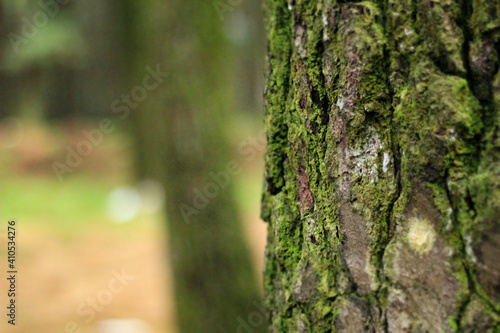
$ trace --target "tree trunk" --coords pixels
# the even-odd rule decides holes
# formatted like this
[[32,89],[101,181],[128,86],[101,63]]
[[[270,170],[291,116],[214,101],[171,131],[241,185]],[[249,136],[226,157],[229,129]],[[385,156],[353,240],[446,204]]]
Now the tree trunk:
[[[264,315],[259,310],[261,306],[257,278],[244,237],[240,218],[236,210],[231,189],[233,185],[232,162],[225,119],[234,108],[232,87],[228,79],[232,70],[228,44],[222,32],[222,23],[211,2],[199,0],[172,0],[168,2],[148,1],[127,1],[125,10],[134,25],[128,27],[130,62],[135,62],[135,73],[141,73],[147,64],[154,68],[159,62],[161,71],[169,73],[163,83],[149,93],[149,97],[131,114],[136,131],[136,145],[143,168],[138,168],[139,176],[153,177],[164,182],[167,195],[168,235],[171,264],[173,273],[179,332],[235,332],[242,327],[251,327],[254,332],[262,332],[265,328]],[[258,313],[258,321],[250,315]]]
[[268,146],[262,216],[269,224],[265,277],[266,299],[273,331],[320,332],[385,332],[479,332],[500,330],[500,138],[500,80],[498,52],[500,48],[500,1],[394,0],[347,3],[334,1],[266,0],[269,46],[266,94],[266,120]]

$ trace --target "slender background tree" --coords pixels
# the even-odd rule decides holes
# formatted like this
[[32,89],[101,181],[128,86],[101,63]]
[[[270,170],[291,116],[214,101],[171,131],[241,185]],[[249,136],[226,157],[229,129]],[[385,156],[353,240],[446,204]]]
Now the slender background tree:
[[[136,150],[136,168],[138,177],[157,179],[163,183],[167,194],[167,210],[169,249],[174,279],[178,327],[180,332],[235,332],[253,311],[257,310],[261,298],[250,256],[243,234],[241,220],[232,197],[233,175],[228,169],[234,170],[234,158],[230,149],[230,134],[224,126],[224,120],[235,111],[234,87],[231,83],[231,70],[235,68],[236,59],[231,57],[232,51],[223,31],[223,22],[217,15],[212,3],[201,1],[171,1],[167,4],[150,1],[141,2],[127,1],[125,7],[125,20],[128,67],[132,76],[140,81],[147,64],[169,74],[160,87],[150,93],[150,98],[131,114]],[[252,328],[256,333],[266,328],[263,322]]]

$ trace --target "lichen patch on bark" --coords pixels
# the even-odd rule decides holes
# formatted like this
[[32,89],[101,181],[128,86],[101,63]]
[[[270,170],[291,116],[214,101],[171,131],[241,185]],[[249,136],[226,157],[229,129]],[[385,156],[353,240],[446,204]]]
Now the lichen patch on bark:
[[407,237],[408,242],[411,248],[418,253],[423,254],[427,253],[431,250],[435,240],[436,234],[431,224],[426,220],[421,220],[417,218],[413,218],[410,222],[410,225]]

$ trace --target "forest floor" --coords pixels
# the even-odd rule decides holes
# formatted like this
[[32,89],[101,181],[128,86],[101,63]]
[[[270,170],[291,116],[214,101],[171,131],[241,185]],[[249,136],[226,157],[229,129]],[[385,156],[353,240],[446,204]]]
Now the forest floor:
[[[23,143],[12,150],[3,150],[1,155],[0,206],[2,218],[17,219],[17,258],[18,280],[16,333],[61,333],[65,332],[100,333],[99,327],[111,319],[137,319],[149,326],[151,333],[175,332],[175,314],[171,274],[168,267],[167,234],[163,211],[151,212],[140,211],[127,221],[114,221],[109,212],[110,193],[123,186],[133,188],[135,183],[131,180],[129,148],[116,144],[124,139],[117,134],[100,147],[72,174],[67,174],[61,183],[49,165],[56,158],[64,161],[64,156],[50,156],[55,138],[51,138],[42,128],[26,126]],[[262,173],[261,159],[257,159],[244,166],[242,175],[236,180],[235,193],[244,221],[244,228],[254,259],[256,275],[261,278],[266,232],[266,226],[259,218],[259,207]],[[6,220],[0,226],[0,258],[6,258]],[[6,304],[7,300],[5,279],[0,279],[0,304]],[[3,323],[0,326],[2,332],[15,332]],[[121,284],[115,282],[117,274],[121,276]],[[78,142],[78,138],[71,138],[72,142]],[[3,262],[0,266],[2,270],[6,267]]]

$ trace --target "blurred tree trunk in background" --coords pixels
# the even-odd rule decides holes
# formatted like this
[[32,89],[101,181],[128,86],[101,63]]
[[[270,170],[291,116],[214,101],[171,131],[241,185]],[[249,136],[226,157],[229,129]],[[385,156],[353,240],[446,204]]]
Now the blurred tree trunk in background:
[[[20,91],[22,81],[13,73],[9,69],[6,62],[11,52],[12,45],[6,37],[0,44],[0,118],[2,118],[15,115],[19,97],[19,89]],[[0,32],[1,36],[8,36],[9,32],[13,31],[14,25],[6,10],[6,6],[3,2],[0,6]]]
[[[120,5],[110,1],[102,1],[98,3],[78,2],[70,2],[58,5],[56,3],[15,1],[4,1],[0,6],[3,22],[0,28],[4,37],[0,56],[1,62],[0,69],[1,85],[6,89],[1,89],[2,103],[1,115],[5,114],[44,120],[57,120],[83,118],[104,114],[109,107],[110,99],[116,95],[118,65],[121,55],[119,46],[114,43],[116,39],[116,16],[112,15],[113,9]],[[31,22],[35,16],[43,18],[44,13],[48,15],[47,24]]]
[[263,202],[263,217],[269,224],[265,279],[266,299],[274,332],[329,332],[333,329],[346,332],[482,332],[499,329],[500,311],[500,78],[499,68],[500,1],[366,1],[360,2],[267,0],[267,25],[269,36],[269,51],[266,96],[266,123],[269,143],[266,159],[266,189]]
[[119,37],[121,32],[123,15],[122,5],[119,1],[111,0],[103,0],[97,2],[89,1],[73,2],[72,11],[80,33],[85,41],[86,48],[85,53],[85,58],[79,62],[77,68],[67,69],[58,69],[62,72],[55,80],[61,87],[67,81],[72,90],[72,98],[76,103],[78,116],[101,116],[107,111],[109,112],[110,105],[114,99],[119,98],[124,89],[129,89],[129,82],[123,79],[122,70],[125,47]]
[[[234,55],[238,60],[238,66],[233,72],[238,89],[236,90],[238,112],[252,114],[257,118],[254,114],[258,114],[259,119],[262,115],[262,109],[263,103],[262,88],[264,84],[264,79],[263,70],[264,66],[266,45],[265,40],[265,28],[262,22],[262,5],[261,1],[243,1],[239,7],[230,7],[225,13],[221,10],[220,15],[222,15],[225,33],[233,44],[236,51]],[[225,3],[223,0],[218,3]]]
[[240,325],[250,325],[255,332],[262,331],[266,323],[246,323],[248,315],[258,310],[259,294],[255,274],[232,197],[233,175],[228,173],[231,157],[226,122],[234,104],[233,84],[229,79],[234,62],[227,41],[222,33],[222,22],[217,15],[212,3],[199,0],[183,1],[176,0],[165,2],[148,1],[139,3],[127,0],[125,10],[125,22],[128,50],[127,61],[133,68],[132,83],[140,84],[147,73],[146,66],[168,72],[168,76],[160,86],[148,92],[148,98],[132,111],[131,117],[136,139],[138,176],[158,179],[166,185],[168,212],[168,234],[174,278],[178,324],[181,332],[235,332]]
[[[135,85],[142,85],[143,78],[148,74],[146,67],[156,68],[156,64],[161,64],[161,71],[167,71],[166,62],[162,58],[164,41],[160,39],[169,37],[161,29],[165,29],[166,11],[167,4],[156,4],[151,1],[138,2],[128,0],[123,2],[123,28],[122,35],[124,39],[124,59],[123,64],[128,74],[126,81],[129,86],[124,88],[124,93],[130,96],[131,90]],[[146,100],[134,107],[129,108],[130,119],[129,123],[134,145],[134,164],[135,176],[139,179],[155,179],[163,183],[166,179],[164,151],[167,133],[164,123],[166,119],[163,98],[160,93],[168,88],[165,81],[153,91],[149,91]]]
[[53,64],[47,71],[47,85],[44,92],[47,97],[46,118],[50,120],[58,120],[68,118],[72,119],[76,118],[78,111],[78,104],[76,101],[75,94],[76,70],[65,64]]

